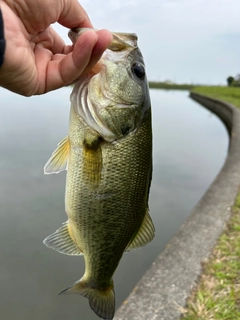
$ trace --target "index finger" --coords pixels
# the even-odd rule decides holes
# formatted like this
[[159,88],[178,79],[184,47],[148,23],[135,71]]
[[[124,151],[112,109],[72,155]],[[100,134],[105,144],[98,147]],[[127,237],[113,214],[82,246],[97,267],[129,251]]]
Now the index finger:
[[93,26],[86,12],[77,0],[62,0],[63,4],[63,8],[59,18],[58,21],[60,24],[68,28],[82,27],[93,28]]

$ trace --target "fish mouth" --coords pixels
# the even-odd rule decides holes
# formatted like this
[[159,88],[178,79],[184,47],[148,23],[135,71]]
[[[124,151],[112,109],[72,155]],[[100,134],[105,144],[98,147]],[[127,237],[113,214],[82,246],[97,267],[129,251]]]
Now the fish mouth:
[[[111,32],[112,36],[112,41],[109,46],[108,49],[117,52],[115,51],[120,51],[128,49],[129,47],[136,48],[137,46],[137,42],[138,38],[136,34],[134,33],[113,32]],[[75,44],[78,38],[84,33],[89,30],[93,30],[97,31],[97,29],[85,28],[72,28],[71,30],[70,28],[68,35],[72,42]]]
[[[134,33],[111,32],[112,36],[112,41],[105,52],[104,52],[101,60],[96,63],[89,73],[95,75],[99,73],[103,70],[105,71],[104,66],[104,59],[110,60],[116,64],[120,61],[124,59],[131,51],[137,48],[137,42],[138,38],[136,34]],[[70,29],[68,35],[74,45],[78,38],[84,33],[89,30],[96,30],[98,29],[84,28],[74,28]]]
[[114,33],[112,32],[113,39],[108,48],[108,49],[112,51],[117,52],[125,50],[131,50],[137,47],[137,35],[133,33]]

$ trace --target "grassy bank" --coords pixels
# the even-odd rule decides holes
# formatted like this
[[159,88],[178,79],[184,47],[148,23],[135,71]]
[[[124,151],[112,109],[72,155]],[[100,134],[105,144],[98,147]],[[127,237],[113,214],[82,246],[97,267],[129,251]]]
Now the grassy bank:
[[160,89],[171,90],[191,90],[195,87],[194,85],[184,84],[178,84],[167,82],[154,82],[150,81],[149,83],[149,87],[152,88]]
[[204,86],[198,85],[182,84],[178,84],[166,82],[153,82],[149,81],[149,87],[152,88],[168,90],[187,90],[195,92],[204,94],[211,97],[220,99],[228,102],[231,103],[240,108],[240,87],[236,87],[216,86]]
[[231,103],[240,108],[240,88],[238,87],[233,87],[213,86],[200,86],[192,89],[192,91],[198,93],[206,95],[211,97],[220,99],[228,102]]
[[[232,209],[232,214],[230,219],[227,224],[226,229],[219,239],[209,258],[203,264],[203,272],[200,278],[197,286],[188,300],[187,305],[183,312],[182,320],[221,320],[234,320],[240,319],[240,192],[236,200],[235,205]],[[240,108],[240,88],[234,88],[215,86],[217,87],[198,87],[193,89],[194,92],[201,93],[205,95],[223,100],[231,103]]]
[[197,286],[188,301],[187,307],[183,311],[184,315],[181,320],[201,320],[214,319],[229,320],[240,319],[240,192],[232,209],[232,214],[225,231],[219,239],[217,244],[209,258],[203,265],[203,273],[200,278]]

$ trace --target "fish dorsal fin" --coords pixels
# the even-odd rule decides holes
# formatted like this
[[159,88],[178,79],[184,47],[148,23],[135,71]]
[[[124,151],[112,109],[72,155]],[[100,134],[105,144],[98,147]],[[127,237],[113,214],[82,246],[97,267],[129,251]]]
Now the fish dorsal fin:
[[57,148],[52,154],[50,158],[47,162],[44,167],[44,173],[47,174],[58,173],[66,169],[67,165],[68,158],[69,154],[70,145],[69,140],[67,135],[60,143],[59,143]]
[[83,254],[71,237],[69,231],[69,226],[68,222],[65,222],[62,227],[61,227],[52,234],[47,237],[43,242],[46,246],[51,248],[61,253],[69,255],[79,255]]
[[141,226],[138,232],[130,244],[127,248],[126,251],[129,251],[136,248],[144,246],[148,243],[151,242],[154,237],[155,233],[155,228],[152,221],[151,217],[150,217],[148,209],[147,210],[147,211]]

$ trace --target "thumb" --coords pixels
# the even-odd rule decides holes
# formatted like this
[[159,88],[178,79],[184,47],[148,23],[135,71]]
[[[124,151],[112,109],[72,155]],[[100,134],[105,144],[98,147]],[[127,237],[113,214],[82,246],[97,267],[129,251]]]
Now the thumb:
[[[72,52],[66,55],[55,55],[52,60],[48,62],[46,77],[46,84],[44,92],[46,92],[68,85],[81,76],[84,71],[92,68],[97,62],[100,58],[102,54],[107,47],[111,43],[112,37],[110,32],[106,30],[101,30],[96,32],[92,30],[89,30],[79,37],[78,41],[76,43]],[[35,52],[37,62],[37,67],[41,72],[42,56],[42,47],[39,47]]]

